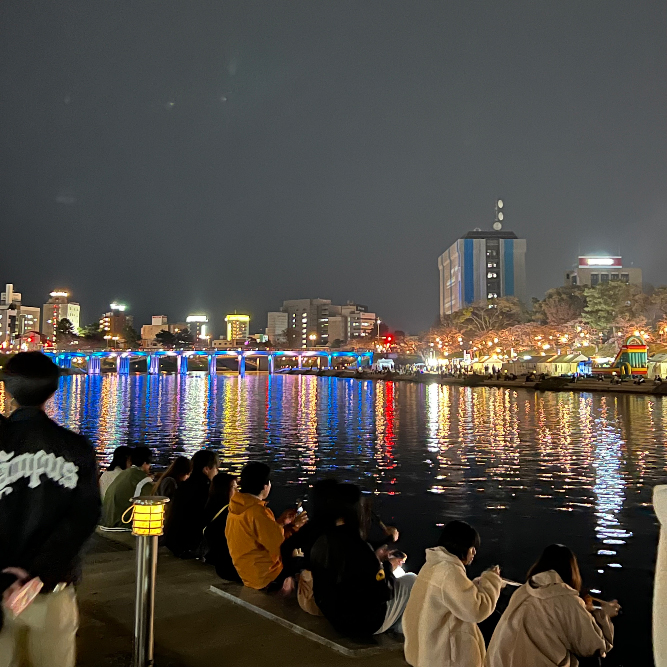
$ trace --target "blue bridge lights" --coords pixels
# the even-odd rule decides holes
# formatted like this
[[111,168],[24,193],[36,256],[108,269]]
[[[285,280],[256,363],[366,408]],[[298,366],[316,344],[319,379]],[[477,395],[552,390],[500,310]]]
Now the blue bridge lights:
[[301,351],[235,350],[180,350],[176,351],[164,350],[135,350],[119,351],[104,350],[100,351],[84,351],[50,352],[45,353],[61,368],[70,369],[74,366],[81,366],[90,375],[101,374],[103,362],[108,367],[110,361],[115,367],[115,371],[121,375],[129,375],[131,361],[145,358],[147,374],[154,375],[161,373],[161,359],[166,358],[175,360],[176,374],[187,374],[189,369],[189,358],[206,357],[208,374],[217,374],[217,362],[219,358],[228,359],[236,359],[239,374],[244,375],[246,368],[246,360],[253,360],[259,371],[261,359],[267,358],[268,371],[271,375],[277,370],[276,361],[295,360],[297,368],[303,368],[304,360],[316,360],[318,369],[331,369],[335,359],[351,359],[347,366],[354,365],[357,369],[366,365],[371,366],[373,359],[373,352],[310,350]]

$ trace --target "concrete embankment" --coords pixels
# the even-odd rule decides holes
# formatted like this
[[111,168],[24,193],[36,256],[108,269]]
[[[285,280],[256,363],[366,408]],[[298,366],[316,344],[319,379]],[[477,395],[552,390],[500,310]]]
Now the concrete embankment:
[[[296,634],[275,623],[212,593],[210,587],[221,583],[212,567],[199,562],[178,560],[161,547],[158,560],[155,621],[155,664],[161,667],[211,667],[222,665],[229,667],[342,667],[405,667],[402,651],[398,650],[367,657],[348,658],[309,639]],[[80,610],[80,628],[77,639],[78,667],[128,667],[131,663],[135,585],[135,555],[132,536],[126,535],[125,545],[95,534],[92,547],[84,561],[83,580],[77,591]]]
[[411,374],[362,372],[343,370],[328,370],[322,371],[306,369],[296,369],[284,373],[292,375],[310,375],[330,377],[350,378],[364,380],[403,382],[422,384],[434,384],[458,386],[477,386],[532,389],[538,391],[562,391],[595,392],[626,394],[642,394],[667,395],[667,381],[656,385],[651,380],[638,385],[631,381],[625,381],[620,384],[612,384],[607,380],[602,381],[595,379],[580,379],[576,382],[564,377],[550,377],[540,381],[526,381],[522,378],[515,380],[502,380],[488,379],[478,375],[471,375],[464,378],[442,377],[436,374],[424,373]]

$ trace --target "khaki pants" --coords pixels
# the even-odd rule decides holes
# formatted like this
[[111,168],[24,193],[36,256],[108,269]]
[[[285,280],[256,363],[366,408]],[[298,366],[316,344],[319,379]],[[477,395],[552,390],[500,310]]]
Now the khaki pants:
[[75,591],[71,585],[59,592],[39,595],[23,613],[13,620],[5,610],[4,626],[0,634],[0,667],[75,667],[75,642],[78,625],[78,613]]

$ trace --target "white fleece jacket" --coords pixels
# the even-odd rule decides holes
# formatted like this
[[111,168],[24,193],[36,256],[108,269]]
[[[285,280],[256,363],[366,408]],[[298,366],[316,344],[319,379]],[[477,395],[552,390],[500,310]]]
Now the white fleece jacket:
[[613,627],[608,616],[600,610],[589,613],[577,591],[563,582],[557,572],[550,570],[533,576],[529,582],[517,589],[496,628],[490,643],[486,659],[486,667],[574,667],[578,665],[577,655],[584,657],[592,656],[598,651],[605,653],[611,649],[613,638]]
[[469,579],[462,561],[442,547],[426,549],[426,562],[421,570],[413,587],[403,618],[403,628],[405,636],[405,659],[413,667],[482,667],[485,655],[485,643],[477,624],[485,619],[494,611],[502,586],[502,579],[496,574],[487,570],[476,583]]
[[653,500],[654,509],[661,525],[660,535],[654,582],[653,614],[653,642],[655,667],[667,667],[667,484],[654,487]]

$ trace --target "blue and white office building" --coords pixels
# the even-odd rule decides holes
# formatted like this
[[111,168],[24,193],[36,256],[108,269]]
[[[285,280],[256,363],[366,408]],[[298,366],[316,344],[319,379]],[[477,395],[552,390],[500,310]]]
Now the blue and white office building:
[[451,314],[474,302],[487,301],[500,297],[513,296],[524,302],[526,298],[525,258],[526,250],[526,240],[518,238],[514,232],[501,230],[493,231],[474,230],[467,233],[448,248],[438,259],[440,279],[440,316]]

